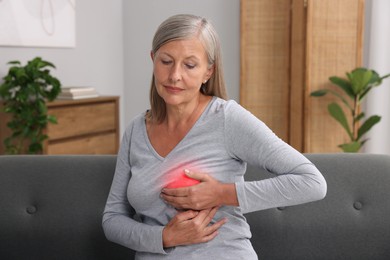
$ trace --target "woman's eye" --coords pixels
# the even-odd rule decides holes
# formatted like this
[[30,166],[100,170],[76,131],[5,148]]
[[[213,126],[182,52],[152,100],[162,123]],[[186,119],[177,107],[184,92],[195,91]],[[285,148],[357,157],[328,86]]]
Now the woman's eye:
[[169,60],[161,60],[162,64],[167,65],[171,64],[173,62]]
[[196,67],[196,65],[192,64],[185,64],[185,65],[188,69],[192,69]]

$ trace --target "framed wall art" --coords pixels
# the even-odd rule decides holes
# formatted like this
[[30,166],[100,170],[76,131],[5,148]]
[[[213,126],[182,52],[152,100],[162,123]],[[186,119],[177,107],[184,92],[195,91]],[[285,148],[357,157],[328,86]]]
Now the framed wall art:
[[0,0],[0,46],[14,46],[37,47],[75,47],[76,38],[75,25],[76,0]]

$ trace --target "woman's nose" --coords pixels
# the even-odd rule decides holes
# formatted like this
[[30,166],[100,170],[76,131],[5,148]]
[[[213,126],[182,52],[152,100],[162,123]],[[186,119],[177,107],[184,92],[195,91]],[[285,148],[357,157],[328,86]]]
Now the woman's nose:
[[173,66],[172,66],[170,71],[170,75],[169,79],[173,82],[175,82],[180,81],[182,76],[181,75],[181,71],[180,66],[176,65],[175,65]]

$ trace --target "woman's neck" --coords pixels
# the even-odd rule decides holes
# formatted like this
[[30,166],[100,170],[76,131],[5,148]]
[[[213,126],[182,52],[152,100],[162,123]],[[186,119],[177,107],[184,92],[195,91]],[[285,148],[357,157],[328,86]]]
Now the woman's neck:
[[201,94],[191,102],[180,106],[167,106],[167,111],[166,118],[163,123],[167,128],[168,131],[176,131],[176,130],[184,127],[185,129],[188,125],[192,126],[197,120],[200,116],[207,105],[211,97]]

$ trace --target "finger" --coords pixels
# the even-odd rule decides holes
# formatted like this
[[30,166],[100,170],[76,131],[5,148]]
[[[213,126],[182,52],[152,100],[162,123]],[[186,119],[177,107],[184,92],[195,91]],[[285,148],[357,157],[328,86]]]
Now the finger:
[[202,243],[204,243],[212,240],[218,235],[218,231],[217,230],[212,233],[201,238],[199,242]]
[[205,234],[209,235],[214,233],[218,230],[227,222],[227,218],[224,218],[220,220],[213,224],[206,227],[204,231],[205,231]]
[[206,226],[210,223],[211,223],[214,217],[218,210],[218,207],[215,207],[211,208],[207,215],[204,217],[203,221],[203,225]]
[[184,172],[188,177],[198,180],[202,182],[208,181],[210,176],[204,173],[194,172],[193,172],[187,169],[185,169]]
[[181,222],[185,221],[190,220],[196,217],[199,213],[198,211],[190,210],[186,210],[188,211],[183,211],[176,214],[174,218],[179,222]]
[[199,225],[203,227],[206,227],[212,220],[215,215],[216,211],[216,209],[214,208],[208,208],[210,209],[206,209],[199,211],[198,215],[194,218],[194,221]]
[[163,188],[161,192],[164,194],[177,197],[183,197],[188,196],[189,191],[187,190],[190,188],[186,187],[182,187],[184,188]]
[[199,225],[203,224],[206,217],[207,217],[211,210],[211,208],[208,209],[200,210],[198,214],[194,219]]
[[170,196],[163,194],[161,194],[161,198],[168,204],[176,208],[185,208],[189,209],[191,208],[189,205],[186,197],[178,197]]

